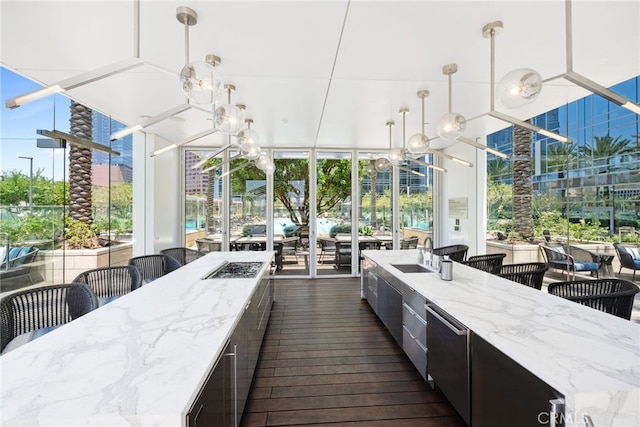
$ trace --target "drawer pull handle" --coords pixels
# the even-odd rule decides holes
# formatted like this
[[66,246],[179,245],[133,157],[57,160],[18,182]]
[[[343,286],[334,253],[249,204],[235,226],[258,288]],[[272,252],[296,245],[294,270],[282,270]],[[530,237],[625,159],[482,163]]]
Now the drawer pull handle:
[[426,310],[430,313],[457,335],[462,336],[468,335],[468,330],[462,327],[458,327],[431,308],[430,304],[425,305]]
[[200,406],[196,414],[193,419],[194,423],[194,425],[197,425],[198,421],[197,421],[201,413],[204,408],[204,405],[200,405]]

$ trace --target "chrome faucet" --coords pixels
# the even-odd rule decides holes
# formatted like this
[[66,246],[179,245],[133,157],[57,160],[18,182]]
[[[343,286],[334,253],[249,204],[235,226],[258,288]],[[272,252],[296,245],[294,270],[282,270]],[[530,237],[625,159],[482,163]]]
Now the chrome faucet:
[[[433,244],[431,237],[428,236],[424,239],[421,251],[424,254],[427,248],[427,243],[429,243],[428,248],[429,254],[428,265],[431,266],[432,264],[433,246],[432,248]],[[423,254],[423,259],[424,259],[424,255]]]

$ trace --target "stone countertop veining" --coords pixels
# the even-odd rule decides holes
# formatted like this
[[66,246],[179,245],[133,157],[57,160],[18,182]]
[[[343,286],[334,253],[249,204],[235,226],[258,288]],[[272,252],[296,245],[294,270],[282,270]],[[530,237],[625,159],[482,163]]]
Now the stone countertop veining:
[[[261,278],[267,271],[274,252],[231,252],[211,253],[151,283],[0,357],[0,426],[153,426],[184,426],[185,415],[232,332]],[[202,276],[220,266],[225,261],[261,261],[265,263],[258,276],[251,279],[217,279],[201,280]]]
[[454,262],[453,281],[442,281],[437,273],[403,273],[390,264],[414,264],[418,258],[418,250],[398,251],[362,251],[365,256],[456,318],[467,327],[564,395],[566,402],[566,415],[571,417],[567,425],[583,426],[582,416],[589,413],[596,426],[619,426],[630,427],[640,425],[640,325],[502,278]]

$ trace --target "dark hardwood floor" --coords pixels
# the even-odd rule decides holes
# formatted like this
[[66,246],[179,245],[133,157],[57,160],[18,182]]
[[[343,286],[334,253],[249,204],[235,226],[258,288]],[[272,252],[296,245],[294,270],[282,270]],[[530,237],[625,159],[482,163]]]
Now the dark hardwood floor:
[[360,299],[359,279],[346,278],[342,279],[326,279],[276,280],[276,298],[248,401],[241,422],[241,426],[323,425],[342,426],[464,426],[463,422],[441,393],[431,389],[421,377],[365,301]]

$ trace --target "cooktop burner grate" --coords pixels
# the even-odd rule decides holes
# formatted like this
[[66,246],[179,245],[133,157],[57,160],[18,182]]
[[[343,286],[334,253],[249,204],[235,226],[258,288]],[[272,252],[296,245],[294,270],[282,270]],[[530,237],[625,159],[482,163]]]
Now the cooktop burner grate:
[[229,262],[203,277],[203,279],[220,278],[255,278],[264,264],[261,262]]

